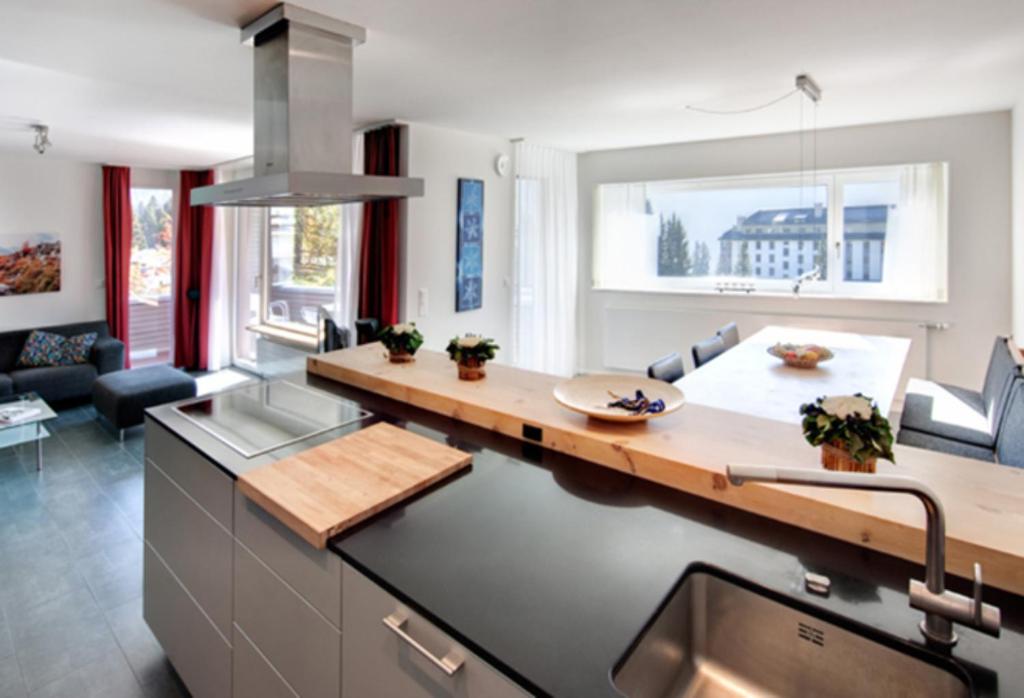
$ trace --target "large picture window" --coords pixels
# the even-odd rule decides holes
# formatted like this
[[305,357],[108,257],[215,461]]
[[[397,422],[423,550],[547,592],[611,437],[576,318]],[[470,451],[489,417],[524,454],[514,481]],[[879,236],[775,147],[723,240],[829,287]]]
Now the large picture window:
[[608,184],[598,185],[595,198],[594,253],[594,286],[603,289],[692,292],[791,293],[799,285],[800,294],[924,301],[946,300],[946,164],[933,163],[881,168],[819,172],[814,176],[786,175]]

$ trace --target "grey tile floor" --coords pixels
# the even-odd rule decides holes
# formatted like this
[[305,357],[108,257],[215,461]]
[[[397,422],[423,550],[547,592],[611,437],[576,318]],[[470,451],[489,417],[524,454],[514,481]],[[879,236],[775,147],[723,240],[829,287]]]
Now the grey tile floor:
[[128,430],[123,444],[97,423],[95,412],[90,406],[63,410],[49,426],[53,436],[44,441],[44,470],[36,473],[34,444],[0,449],[0,698],[73,697],[77,698],[168,697],[189,695],[142,618],[143,429]]

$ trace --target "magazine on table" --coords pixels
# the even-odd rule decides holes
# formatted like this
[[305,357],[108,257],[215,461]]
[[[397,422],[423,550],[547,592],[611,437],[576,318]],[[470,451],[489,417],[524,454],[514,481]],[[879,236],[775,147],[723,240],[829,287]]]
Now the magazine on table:
[[25,405],[11,405],[0,407],[0,425],[11,425],[27,421],[41,414],[42,410],[37,407]]

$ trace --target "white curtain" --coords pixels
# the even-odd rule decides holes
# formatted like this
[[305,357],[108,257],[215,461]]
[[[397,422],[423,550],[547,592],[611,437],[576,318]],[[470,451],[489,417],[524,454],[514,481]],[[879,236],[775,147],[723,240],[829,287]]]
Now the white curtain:
[[[342,206],[341,229],[339,234],[336,261],[336,280],[333,313],[334,319],[338,326],[348,329],[350,342],[355,345],[355,324],[358,312],[360,252],[361,248],[363,204],[348,204]],[[363,171],[364,149],[364,140],[362,132],[353,136],[353,173],[360,175]]]
[[900,200],[888,226],[883,261],[883,279],[890,292],[903,297],[933,300],[944,295],[947,238],[946,229],[946,167],[942,162],[905,166],[900,175]]
[[[211,268],[210,326],[208,336],[208,370],[216,371],[231,365],[232,361],[231,342],[233,280],[236,273],[235,239],[240,212],[245,210],[232,207],[216,207],[214,217],[214,232]],[[247,158],[216,166],[214,170],[216,183],[222,183],[252,176],[253,170],[252,160]]]
[[515,261],[513,299],[513,362],[520,367],[561,375],[573,375],[576,365],[578,232],[577,219],[577,155],[520,141],[515,146],[516,201],[515,210]]

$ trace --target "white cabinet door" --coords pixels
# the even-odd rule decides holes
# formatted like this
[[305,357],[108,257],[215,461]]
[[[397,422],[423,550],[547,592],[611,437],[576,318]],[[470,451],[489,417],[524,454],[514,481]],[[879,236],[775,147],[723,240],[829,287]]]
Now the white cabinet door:
[[[343,567],[342,604],[342,695],[346,698],[521,698],[528,694],[488,664],[455,642],[428,621],[406,607],[346,563]],[[401,632],[396,632],[386,624],[385,619]],[[438,664],[445,663],[447,670]]]

